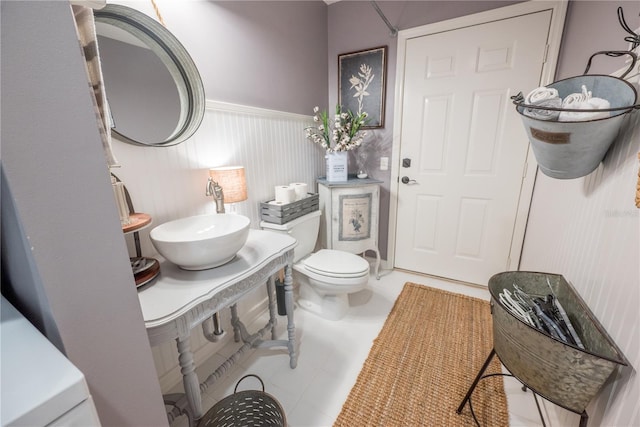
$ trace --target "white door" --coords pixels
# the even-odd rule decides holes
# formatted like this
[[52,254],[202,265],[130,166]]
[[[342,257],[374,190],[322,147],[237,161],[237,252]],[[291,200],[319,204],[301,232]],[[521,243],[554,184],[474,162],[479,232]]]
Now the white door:
[[400,159],[410,159],[410,166],[399,167],[399,176],[409,178],[409,183],[399,183],[396,228],[395,267],[462,281],[486,285],[492,275],[507,268],[528,149],[528,142],[523,125],[509,97],[521,91],[525,92],[539,86],[552,13],[548,10],[406,40],[406,49],[401,128]]

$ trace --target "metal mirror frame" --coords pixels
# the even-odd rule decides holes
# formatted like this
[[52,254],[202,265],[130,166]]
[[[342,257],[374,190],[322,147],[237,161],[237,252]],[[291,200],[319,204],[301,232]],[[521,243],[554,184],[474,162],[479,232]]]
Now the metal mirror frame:
[[115,26],[133,35],[150,48],[164,63],[174,80],[179,94],[180,102],[180,117],[175,130],[166,140],[158,142],[138,141],[120,133],[114,127],[111,132],[124,141],[136,145],[160,147],[172,146],[182,143],[194,134],[203,120],[206,102],[203,84],[200,75],[194,62],[184,47],[170,31],[153,19],[141,12],[126,6],[114,4],[108,4],[103,8],[94,12],[95,21]]

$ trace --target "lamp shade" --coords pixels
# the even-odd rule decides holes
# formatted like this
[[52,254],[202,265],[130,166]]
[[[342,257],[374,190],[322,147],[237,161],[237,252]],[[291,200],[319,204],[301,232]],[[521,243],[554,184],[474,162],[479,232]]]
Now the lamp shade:
[[224,203],[235,203],[247,200],[247,191],[244,166],[228,166],[226,167],[221,167],[211,168],[209,172],[211,179],[219,184],[222,188],[224,196]]

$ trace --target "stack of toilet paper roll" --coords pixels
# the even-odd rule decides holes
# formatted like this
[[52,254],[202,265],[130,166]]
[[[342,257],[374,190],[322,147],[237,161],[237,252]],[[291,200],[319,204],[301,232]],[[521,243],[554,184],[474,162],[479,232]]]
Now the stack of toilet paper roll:
[[291,203],[300,200],[304,199],[307,195],[307,191],[308,187],[306,183],[292,183],[287,186],[275,186],[275,200],[268,202],[271,204],[278,205],[282,205]]

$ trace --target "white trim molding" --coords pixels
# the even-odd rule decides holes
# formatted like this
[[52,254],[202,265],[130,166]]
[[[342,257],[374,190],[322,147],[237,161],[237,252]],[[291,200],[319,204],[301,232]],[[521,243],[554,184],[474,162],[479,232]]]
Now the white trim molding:
[[213,100],[206,100],[205,108],[212,111],[229,112],[243,114],[258,115],[264,118],[296,119],[305,121],[312,120],[312,116],[295,113],[292,113],[256,107],[225,102]]

